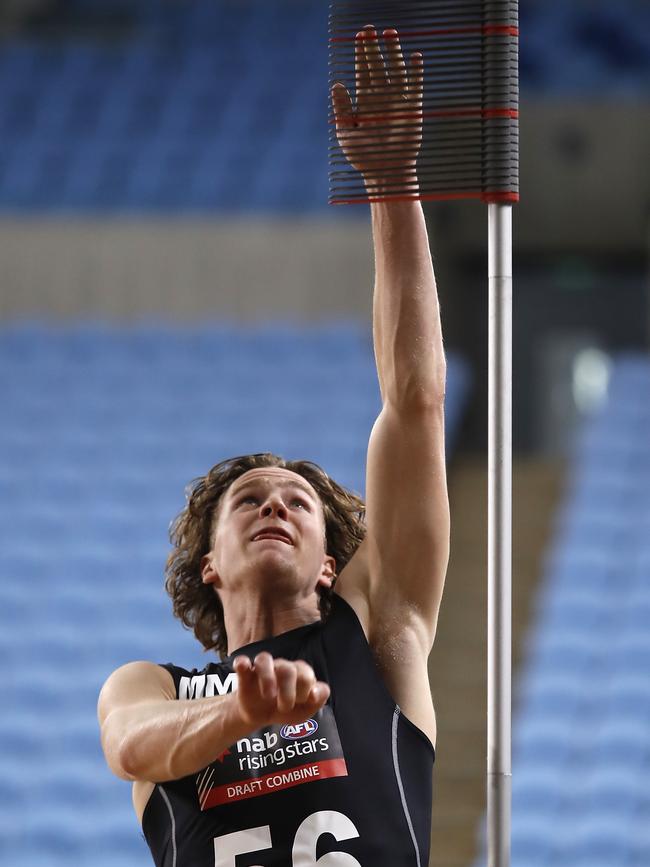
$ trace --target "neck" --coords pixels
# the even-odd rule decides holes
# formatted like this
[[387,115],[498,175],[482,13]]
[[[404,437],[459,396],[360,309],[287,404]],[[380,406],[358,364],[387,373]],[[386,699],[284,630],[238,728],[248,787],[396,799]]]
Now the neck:
[[267,598],[257,597],[230,596],[222,594],[222,600],[224,611],[224,622],[227,636],[228,654],[239,648],[254,642],[274,637],[296,628],[320,621],[319,598],[318,592],[313,592],[307,597],[295,597],[288,599],[274,599],[271,603]]

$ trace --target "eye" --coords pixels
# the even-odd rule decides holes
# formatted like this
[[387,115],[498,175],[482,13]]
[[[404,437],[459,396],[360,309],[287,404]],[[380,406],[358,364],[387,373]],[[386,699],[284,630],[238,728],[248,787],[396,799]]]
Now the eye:
[[292,501],[292,505],[294,506],[298,506],[307,511],[309,511],[309,506],[304,500],[297,498]]
[[248,503],[252,503],[257,505],[259,501],[257,497],[253,495],[246,495],[239,500],[237,504],[239,506]]

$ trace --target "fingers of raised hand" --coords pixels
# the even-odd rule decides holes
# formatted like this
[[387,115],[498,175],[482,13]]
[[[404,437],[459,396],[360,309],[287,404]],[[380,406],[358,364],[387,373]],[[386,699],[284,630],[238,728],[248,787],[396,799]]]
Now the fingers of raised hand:
[[371,83],[370,74],[365,52],[365,47],[364,43],[365,37],[364,31],[357,32],[355,43],[355,78],[357,99],[368,91]]
[[418,52],[414,52],[411,56],[411,70],[409,76],[410,80],[409,93],[409,97],[415,100],[418,104],[422,104],[423,97],[424,77],[424,62],[423,55]]
[[366,25],[363,30],[357,33],[355,44],[355,67],[357,99],[372,89],[389,86],[392,93],[416,100],[422,99],[423,83],[423,55],[419,52],[411,53],[410,70],[406,65],[398,31],[392,28],[383,31],[386,48],[386,63],[380,48],[377,32],[373,25]]
[[398,34],[396,30],[392,29],[383,30],[387,48],[388,72],[390,79],[391,86],[405,94],[409,91],[408,82],[407,71]]
[[388,83],[388,74],[380,48],[377,33],[373,25],[367,25],[362,32],[363,36],[362,41],[369,72],[371,85],[376,86],[384,85]]
[[337,128],[348,126],[354,123],[354,114],[351,97],[346,87],[342,83],[337,82],[332,89],[332,95],[333,105]]

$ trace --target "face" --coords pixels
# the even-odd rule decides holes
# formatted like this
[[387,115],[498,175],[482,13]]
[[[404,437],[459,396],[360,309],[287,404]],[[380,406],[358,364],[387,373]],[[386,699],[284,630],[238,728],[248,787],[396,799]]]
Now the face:
[[245,592],[251,590],[277,598],[278,592],[311,594],[320,586],[331,586],[334,575],[335,561],[325,553],[325,529],[323,511],[318,494],[302,476],[284,468],[272,467],[250,470],[235,480],[222,497],[213,534],[212,550],[202,561],[203,583],[212,583],[221,592]]

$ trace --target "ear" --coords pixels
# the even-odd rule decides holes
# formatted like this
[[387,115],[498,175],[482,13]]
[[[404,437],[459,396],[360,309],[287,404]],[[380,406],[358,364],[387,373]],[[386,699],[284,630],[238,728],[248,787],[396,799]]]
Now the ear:
[[222,584],[214,562],[212,554],[207,554],[202,557],[201,562],[201,570],[202,582],[205,584],[213,584],[218,587]]
[[317,587],[331,588],[336,578],[336,561],[332,556],[326,555],[323,561],[321,572],[318,578]]

